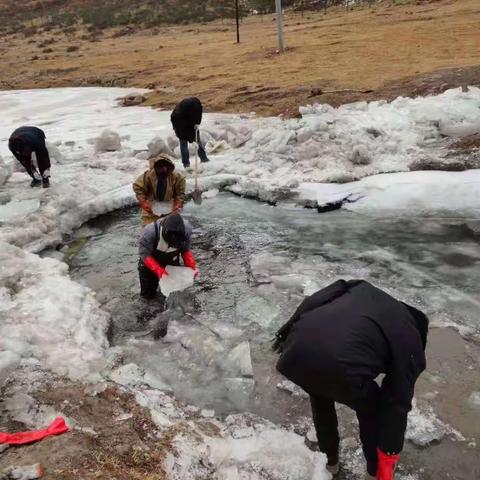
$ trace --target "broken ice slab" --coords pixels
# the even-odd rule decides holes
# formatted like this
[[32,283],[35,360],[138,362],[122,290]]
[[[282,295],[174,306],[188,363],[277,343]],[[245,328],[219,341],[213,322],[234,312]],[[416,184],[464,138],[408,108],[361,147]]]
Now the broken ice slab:
[[248,341],[244,341],[235,347],[229,354],[225,362],[226,367],[233,372],[244,377],[253,377],[253,369],[251,360],[250,345]]
[[140,383],[142,383],[144,375],[144,371],[134,363],[129,363],[118,368],[111,372],[110,377],[113,381],[121,385],[126,386],[134,386]]
[[247,410],[249,404],[254,392],[254,388],[255,384],[253,379],[241,378],[229,378],[225,381],[227,392],[228,398],[235,407],[241,410]]
[[235,313],[236,317],[241,320],[246,321],[249,323],[254,322],[265,328],[270,327],[273,323],[274,319],[281,313],[279,307],[272,302],[260,297],[252,297],[250,298],[246,298],[244,302],[237,305]]
[[215,410],[211,409],[203,409],[200,414],[201,414],[202,417],[207,418],[214,418],[215,416]]
[[42,478],[42,469],[39,463],[28,466],[23,466],[9,467],[6,471],[2,472],[0,478],[4,479],[2,478],[13,480],[34,480]]
[[152,202],[151,203],[151,207],[154,214],[158,216],[169,214],[172,210],[173,205],[172,201],[154,201]]
[[305,398],[309,398],[309,395],[302,389],[292,382],[288,380],[284,380],[284,381],[278,383],[277,385],[277,389],[285,391],[289,393],[293,396],[296,397]]
[[164,275],[160,281],[160,286],[162,294],[168,297],[172,292],[181,291],[193,285],[194,273],[193,269],[187,267],[169,266],[165,267],[168,275]]

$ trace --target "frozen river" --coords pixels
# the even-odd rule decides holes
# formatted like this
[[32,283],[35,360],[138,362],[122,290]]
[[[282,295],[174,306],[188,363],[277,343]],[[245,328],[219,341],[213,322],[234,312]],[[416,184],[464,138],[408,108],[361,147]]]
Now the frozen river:
[[[112,343],[125,346],[131,361],[148,369],[174,389],[178,397],[223,413],[233,410],[249,410],[266,415],[265,403],[278,396],[277,378],[272,368],[275,360],[269,348],[271,338],[278,327],[287,320],[303,296],[339,278],[365,278],[395,295],[424,309],[429,315],[433,324],[458,323],[463,331],[478,331],[478,286],[480,281],[478,236],[462,221],[451,219],[374,219],[342,211],[319,214],[311,210],[283,207],[277,208],[221,193],[217,198],[205,200],[201,207],[188,204],[185,213],[194,226],[194,248],[202,275],[195,287],[169,298],[170,309],[161,315],[159,301],[147,304],[138,299],[137,260],[137,240],[140,228],[137,209],[123,210],[95,219],[77,233],[78,240],[72,244],[70,263],[73,277],[95,290],[99,300],[113,315]],[[256,388],[250,374],[241,376],[229,363],[228,353],[245,340],[249,342],[254,368]],[[149,333],[160,322],[169,321],[168,336],[156,342]],[[239,349],[248,356],[248,348]]]

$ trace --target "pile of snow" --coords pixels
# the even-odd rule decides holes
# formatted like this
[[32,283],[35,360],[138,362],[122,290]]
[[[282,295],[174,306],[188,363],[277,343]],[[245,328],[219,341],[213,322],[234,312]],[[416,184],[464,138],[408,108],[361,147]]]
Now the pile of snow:
[[106,332],[109,319],[107,314],[101,310],[92,292],[69,278],[67,265],[50,258],[43,259],[4,242],[0,243],[0,373],[8,372],[24,358],[35,358],[48,368],[61,375],[66,375],[74,379],[94,379],[99,377],[99,372],[104,368],[107,348]]

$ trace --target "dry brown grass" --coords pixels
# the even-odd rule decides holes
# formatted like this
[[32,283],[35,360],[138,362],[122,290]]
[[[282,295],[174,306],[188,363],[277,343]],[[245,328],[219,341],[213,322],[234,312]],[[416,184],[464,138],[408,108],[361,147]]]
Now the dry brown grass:
[[[276,54],[275,23],[270,16],[248,18],[241,27],[241,45],[235,45],[233,26],[219,23],[162,28],[156,36],[147,31],[115,38],[113,30],[93,43],[82,39],[82,33],[57,36],[58,41],[50,46],[54,52],[45,56],[22,36],[6,37],[2,49],[2,73],[3,87],[15,88],[102,84],[106,85],[155,86],[156,92],[150,99],[151,104],[169,107],[185,95],[194,94],[201,97],[209,110],[242,112],[254,110],[262,114],[295,113],[299,104],[310,102],[311,89],[316,87],[329,90],[343,89],[376,90],[405,78],[419,76],[451,67],[462,68],[480,65],[480,5],[478,0],[442,0],[429,5],[382,6],[373,11],[367,8],[349,12],[340,9],[325,16],[321,13],[286,15],[286,42],[289,50],[283,55]],[[79,43],[80,51],[65,53],[66,46]],[[338,103],[353,98],[348,95],[326,99]],[[40,56],[38,60],[30,60],[36,55]],[[53,36],[51,31],[45,37]]]

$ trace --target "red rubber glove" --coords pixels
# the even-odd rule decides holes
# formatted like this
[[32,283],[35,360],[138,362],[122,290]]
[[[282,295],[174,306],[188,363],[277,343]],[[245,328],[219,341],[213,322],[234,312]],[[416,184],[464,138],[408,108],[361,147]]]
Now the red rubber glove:
[[175,202],[174,200],[172,211],[171,213],[179,213],[182,208],[183,208],[183,204],[180,200],[176,200]]
[[46,437],[53,435],[58,435],[66,432],[70,429],[65,423],[64,419],[58,416],[51,424],[49,427],[43,430],[31,431],[15,433],[11,434],[7,433],[0,433],[0,443],[5,444],[19,445],[23,444],[32,443],[41,440]]
[[188,251],[182,253],[182,257],[184,265],[194,270],[194,278],[198,277],[199,272],[198,268],[197,268],[195,259],[192,251],[188,249]]
[[142,209],[146,212],[151,215],[153,215],[153,212],[149,203],[147,199],[142,198],[138,200],[138,203],[141,209]]
[[399,454],[386,454],[379,449],[377,449],[378,457],[378,466],[377,471],[376,480],[394,480],[395,468],[399,460],[400,456]]
[[143,260],[143,262],[147,268],[157,275],[160,280],[164,275],[168,275],[168,274],[164,268],[155,260],[153,256],[149,256]]

